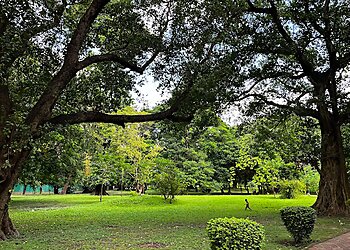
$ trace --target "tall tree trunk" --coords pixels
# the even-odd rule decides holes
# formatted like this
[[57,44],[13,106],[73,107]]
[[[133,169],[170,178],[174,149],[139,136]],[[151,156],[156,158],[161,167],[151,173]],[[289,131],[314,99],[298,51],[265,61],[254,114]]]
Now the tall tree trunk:
[[67,191],[69,187],[69,183],[65,183],[61,192],[61,194],[65,194],[63,195],[67,194]]
[[71,176],[68,176],[66,183],[65,183],[63,188],[61,194],[67,194],[68,189],[70,185],[69,185],[71,181],[72,177],[71,179]]
[[55,194],[59,194],[59,187],[56,185],[53,186],[54,190],[53,189],[54,193]]
[[5,154],[3,150],[0,150],[0,166],[3,166],[6,158],[9,159],[10,165],[6,168],[0,169],[0,177],[1,181],[0,186],[0,217],[1,221],[0,236],[0,240],[4,240],[8,237],[14,236],[18,236],[19,234],[15,228],[9,216],[8,206],[11,196],[11,192],[18,177],[19,172],[24,162],[27,158],[29,154],[29,150],[22,149],[15,154],[9,157],[9,156]]
[[321,168],[319,188],[319,193],[316,201],[313,206],[320,215],[345,215],[349,214],[349,209],[346,205],[346,201],[350,198],[350,187],[345,163],[340,126],[336,119],[328,113],[329,114],[321,114],[320,124],[322,137],[321,146]]

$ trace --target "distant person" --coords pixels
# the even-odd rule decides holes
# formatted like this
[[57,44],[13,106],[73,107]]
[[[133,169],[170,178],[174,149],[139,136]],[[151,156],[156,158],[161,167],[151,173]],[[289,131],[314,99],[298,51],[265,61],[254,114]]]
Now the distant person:
[[245,199],[246,207],[245,205],[245,210],[250,209],[248,210],[252,210],[249,205],[249,203],[247,199]]

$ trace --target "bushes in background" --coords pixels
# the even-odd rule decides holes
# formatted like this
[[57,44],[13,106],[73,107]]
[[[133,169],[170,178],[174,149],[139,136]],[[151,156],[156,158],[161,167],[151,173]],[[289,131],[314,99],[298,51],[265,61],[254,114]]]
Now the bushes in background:
[[279,182],[279,186],[281,197],[282,198],[292,199],[297,197],[299,195],[304,194],[306,189],[305,184],[298,180],[284,180]]

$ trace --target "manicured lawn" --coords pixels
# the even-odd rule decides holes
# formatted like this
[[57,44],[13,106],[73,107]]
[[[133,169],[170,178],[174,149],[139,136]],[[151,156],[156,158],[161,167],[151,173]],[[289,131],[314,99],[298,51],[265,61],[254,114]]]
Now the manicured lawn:
[[[101,204],[97,196],[85,195],[31,195],[29,196],[14,196],[10,207],[12,218],[21,234],[19,238],[0,243],[0,249],[153,249],[209,249],[209,243],[205,232],[206,223],[209,219],[217,217],[238,217],[249,218],[261,223],[265,226],[266,234],[264,249],[298,249],[290,244],[291,240],[280,219],[279,209],[286,206],[304,205],[309,206],[314,202],[315,196],[306,196],[293,200],[284,200],[270,196],[178,196],[174,204],[166,204],[160,196],[112,196],[104,197]],[[350,218],[318,218],[317,225],[311,238],[316,242],[340,234],[350,229]],[[248,198],[253,211],[244,211],[244,198]]]

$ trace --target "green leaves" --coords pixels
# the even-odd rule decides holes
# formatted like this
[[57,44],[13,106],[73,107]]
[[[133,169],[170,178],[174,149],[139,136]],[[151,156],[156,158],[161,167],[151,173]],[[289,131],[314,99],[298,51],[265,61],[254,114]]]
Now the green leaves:
[[281,218],[288,231],[291,233],[296,243],[300,243],[304,240],[309,240],[311,234],[313,230],[316,219],[316,212],[313,208],[309,207],[304,207],[298,206],[300,207],[287,207],[280,210]]
[[207,224],[207,230],[211,245],[211,250],[230,250],[247,249],[245,250],[261,249],[264,238],[264,227],[257,223],[248,219],[242,219],[233,217],[231,218],[218,218],[209,220]]

